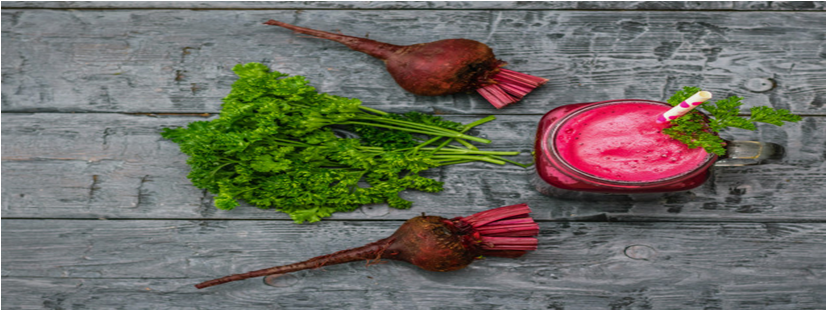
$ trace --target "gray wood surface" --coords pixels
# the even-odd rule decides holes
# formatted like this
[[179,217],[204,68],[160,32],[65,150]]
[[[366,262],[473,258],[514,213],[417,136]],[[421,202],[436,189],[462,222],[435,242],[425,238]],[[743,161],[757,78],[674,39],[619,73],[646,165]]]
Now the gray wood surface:
[[[826,106],[826,2],[372,2],[10,2],[2,2],[2,247],[2,309],[826,309]],[[761,124],[757,131],[729,130],[723,138],[774,142],[787,147],[783,160],[760,166],[718,168],[710,181],[693,191],[647,200],[635,196],[598,201],[552,199],[536,192],[529,183],[531,171],[514,166],[466,164],[430,170],[425,175],[445,181],[445,192],[434,194],[406,191],[403,196],[416,202],[408,211],[375,204],[312,224],[295,224],[279,212],[243,205],[229,212],[213,208],[211,194],[192,186],[185,176],[190,171],[176,145],[159,137],[159,130],[215,117],[234,77],[232,65],[257,61],[286,73],[305,76],[322,92],[361,99],[367,106],[395,112],[424,111],[465,123],[495,113],[497,120],[478,127],[473,134],[493,139],[488,149],[521,151],[517,161],[530,162],[536,124],[546,111],[563,104],[621,98],[664,99],[683,85],[698,85],[720,96],[743,95],[747,106],[770,105],[804,115],[802,122],[781,127]],[[422,213],[452,217],[517,203],[528,203],[541,226],[539,249],[519,259],[489,258],[454,273],[432,273],[396,261],[371,266],[355,263],[281,276],[276,287],[265,286],[259,278],[198,291],[192,285],[206,279],[291,262],[363,244],[391,234],[404,220]],[[512,69],[549,78],[550,82],[516,104],[497,111],[475,93],[423,98],[402,92],[377,61],[336,43],[309,38],[260,23],[272,19],[399,44],[410,44],[448,38],[469,38],[487,43]]]
[[520,259],[491,258],[474,262],[468,269],[447,273],[425,272],[405,263],[387,262],[366,267],[361,263],[352,263],[282,276],[275,287],[266,286],[257,278],[198,291],[190,285],[217,276],[302,260],[323,253],[361,245],[393,232],[398,222],[325,222],[307,226],[293,226],[282,221],[82,220],[3,220],[3,244],[21,245],[4,249],[4,305],[31,308],[95,309],[99,308],[218,309],[315,309],[319,307],[341,309],[423,309],[438,308],[461,309],[700,309],[821,308],[825,302],[826,262],[811,259],[826,256],[826,225],[777,223],[597,223],[587,222],[541,223],[540,249]]
[[[3,161],[2,213],[4,217],[82,218],[247,218],[285,219],[285,214],[244,205],[233,211],[219,211],[212,207],[211,195],[192,186],[186,178],[188,167],[176,144],[162,139],[158,134],[162,128],[180,126],[210,117],[184,115],[158,116],[96,113],[74,114],[50,113],[16,114],[2,115]],[[781,162],[758,166],[719,168],[712,181],[689,193],[671,196],[654,202],[608,201],[599,203],[553,199],[536,192],[530,184],[531,171],[519,167],[488,164],[465,164],[430,170],[426,175],[445,181],[445,192],[435,194],[408,191],[403,195],[417,203],[409,210],[398,210],[376,205],[356,213],[338,214],[334,218],[407,219],[423,212],[470,214],[480,209],[526,202],[533,206],[539,219],[553,219],[561,217],[589,217],[606,213],[629,213],[641,217],[662,217],[687,220],[702,218],[737,218],[771,220],[791,220],[824,219],[826,211],[821,204],[826,183],[823,148],[826,144],[826,118],[806,117],[802,122],[785,126],[761,125],[758,131],[728,131],[724,136],[730,139],[769,141],[787,146],[787,154]],[[478,127],[475,134],[491,139],[493,143],[482,148],[523,152],[513,159],[529,164],[538,115],[502,115],[495,121]],[[469,116],[449,116],[453,120],[468,123],[477,118]],[[37,171],[40,178],[27,178]]]
[[263,1],[249,2],[213,1],[205,2],[183,1],[144,1],[136,2],[88,1],[66,2],[44,1],[4,1],[2,8],[86,9],[156,9],[161,8],[184,9],[301,9],[305,10],[320,9],[432,9],[444,10],[457,9],[494,9],[527,10],[532,9],[607,10],[748,10],[767,11],[771,10],[790,11],[823,11],[826,3],[822,1],[688,1],[426,1],[347,1],[343,2],[329,1]]
[[[769,105],[808,115],[826,115],[823,94],[826,90],[824,67],[826,20],[820,12],[679,12],[613,11],[609,12],[534,10],[471,11],[435,10],[423,15],[420,10],[264,10],[243,11],[221,10],[193,11],[168,10],[3,10],[3,54],[3,89],[2,108],[4,112],[52,112],[217,113],[220,109],[220,101],[236,76],[230,71],[235,64],[256,61],[290,74],[307,76],[320,91],[360,99],[374,107],[392,111],[418,110],[452,114],[540,114],[563,104],[623,98],[640,98],[662,100],[684,85],[697,85],[721,95],[737,94],[746,97],[748,106]],[[296,35],[285,29],[260,24],[271,18],[356,35],[397,44],[409,44],[461,37],[488,43],[499,58],[509,62],[511,69],[549,78],[547,84],[508,109],[497,110],[475,93],[435,97],[418,97],[402,91],[389,76],[380,61],[336,43]],[[752,92],[748,87],[754,79],[769,79],[777,85],[772,90]]]

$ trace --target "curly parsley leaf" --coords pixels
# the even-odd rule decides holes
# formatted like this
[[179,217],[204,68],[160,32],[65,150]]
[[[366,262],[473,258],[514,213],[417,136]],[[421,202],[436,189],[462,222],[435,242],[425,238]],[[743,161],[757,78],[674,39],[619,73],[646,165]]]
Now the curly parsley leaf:
[[[235,209],[243,201],[261,208],[272,208],[288,214],[297,223],[318,221],[335,213],[352,211],[365,204],[385,203],[394,208],[410,208],[413,203],[400,197],[400,192],[407,190],[438,192],[443,189],[443,183],[418,174],[430,168],[473,161],[503,163],[501,155],[516,155],[520,152],[489,152],[467,147],[468,141],[486,143],[490,140],[463,134],[470,128],[493,119],[488,117],[467,125],[416,112],[393,114],[362,106],[359,100],[317,92],[304,77],[289,75],[273,71],[258,62],[235,66],[233,70],[239,78],[223,101],[219,117],[209,121],[194,121],[184,128],[165,128],[160,134],[179,145],[181,151],[189,156],[187,162],[191,169],[187,176],[195,186],[216,194],[213,205],[222,210]],[[342,127],[360,134],[360,138],[339,137],[332,127]],[[461,140],[462,144],[451,144],[452,140]]]
[[759,106],[760,107],[755,107],[750,110],[751,115],[748,121],[755,122],[760,122],[772,124],[779,126],[784,125],[784,122],[797,122],[803,119],[800,116],[792,114],[789,110],[783,109],[779,109],[775,110],[769,107]]
[[[725,141],[717,134],[722,130],[729,127],[740,128],[750,130],[756,130],[755,122],[762,122],[781,126],[786,122],[797,122],[801,120],[800,116],[792,114],[787,110],[763,106],[755,107],[750,109],[751,116],[747,118],[740,117],[743,97],[731,96],[731,97],[719,100],[713,103],[709,102],[704,103],[697,108],[707,111],[703,114],[695,110],[679,118],[670,121],[671,126],[663,130],[664,133],[686,144],[691,148],[703,147],[707,152],[722,156],[726,154]],[[677,92],[666,101],[674,107],[702,89],[696,87],[687,86]]]

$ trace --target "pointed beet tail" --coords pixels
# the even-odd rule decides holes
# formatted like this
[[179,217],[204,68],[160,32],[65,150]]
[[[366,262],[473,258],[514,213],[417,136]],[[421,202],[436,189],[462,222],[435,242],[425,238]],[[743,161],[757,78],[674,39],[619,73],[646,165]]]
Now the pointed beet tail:
[[350,36],[338,34],[307,28],[297,26],[274,20],[269,20],[263,24],[278,26],[292,30],[298,33],[305,34],[324,39],[326,39],[341,43],[356,51],[361,52],[382,60],[386,60],[404,46],[395,45],[381,42],[364,38]]
[[317,268],[361,260],[376,260],[381,258],[382,254],[393,242],[393,238],[386,238],[360,247],[339,251],[331,254],[315,257],[305,261],[287,265],[279,266],[237,274],[227,276],[203,282],[195,285],[196,288],[200,289],[225,283],[242,280],[250,278],[270,275],[287,273]]

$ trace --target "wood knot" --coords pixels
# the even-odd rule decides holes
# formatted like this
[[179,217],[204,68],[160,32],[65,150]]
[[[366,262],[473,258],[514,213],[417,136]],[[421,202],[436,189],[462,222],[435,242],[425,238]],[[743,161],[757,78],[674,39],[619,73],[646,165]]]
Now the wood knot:
[[264,284],[275,287],[289,287],[294,285],[299,282],[299,277],[293,274],[275,274],[264,277]]
[[657,251],[653,248],[649,246],[643,245],[632,245],[625,248],[624,253],[628,257],[637,260],[643,260],[650,261],[654,260],[657,256]]
[[369,217],[381,217],[389,214],[391,209],[385,204],[373,204],[371,205],[364,205],[359,209],[362,213]]
[[776,87],[776,83],[773,79],[769,78],[753,78],[746,81],[744,85],[745,88],[753,92],[766,92],[771,90]]

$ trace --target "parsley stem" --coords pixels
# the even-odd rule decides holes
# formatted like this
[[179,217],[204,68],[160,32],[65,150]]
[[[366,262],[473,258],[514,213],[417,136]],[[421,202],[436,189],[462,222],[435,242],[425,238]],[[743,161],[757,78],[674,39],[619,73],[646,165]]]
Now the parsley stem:
[[473,150],[478,150],[478,148],[465,140],[457,138],[455,140],[464,146],[468,149]]
[[[477,150],[459,149],[447,149],[439,151],[445,154],[465,154],[488,155],[517,155],[521,153],[517,151],[481,151]],[[436,151],[435,148],[422,148],[422,150],[429,151]]]
[[492,156],[492,158],[504,161],[521,167],[526,168],[532,165],[533,163],[533,162],[526,164],[521,163],[511,160],[497,156]]
[[409,128],[405,128],[389,125],[374,123],[355,121],[347,121],[338,124],[368,125],[369,126],[380,127],[424,134],[439,136],[445,136],[457,138],[463,138],[465,139],[483,143],[489,143],[492,141],[485,139],[467,135],[452,131],[436,132],[435,131],[423,130]]
[[[474,127],[482,124],[497,119],[492,115],[481,119],[480,119],[466,125],[465,126],[461,133],[464,133]],[[454,146],[448,144],[456,139],[450,138],[444,142],[436,148],[432,150],[434,153],[437,152],[446,146],[452,148],[462,150],[467,150]],[[468,149],[479,150],[476,147],[471,145],[472,148]],[[463,141],[458,141],[461,143]]]
[[277,142],[279,146],[280,145],[283,145],[297,147],[307,147],[312,146],[312,145],[304,143],[297,141],[285,139],[282,139],[274,137],[268,137],[267,139],[273,142]]
[[461,132],[463,133],[467,131],[472,128],[485,123],[495,120],[497,118],[493,115],[490,115],[490,116],[477,120],[466,125],[465,126],[464,130]]
[[380,147],[362,146],[357,147],[362,151],[364,152],[371,153],[383,153],[385,152],[384,148]]
[[360,104],[359,108],[366,111],[374,113],[380,115],[387,115],[388,113],[377,109],[371,108],[361,105]]
[[472,160],[462,159],[463,160],[447,161],[440,161],[438,165],[436,166],[444,166],[458,164],[465,163],[476,162],[476,160]]
[[[479,125],[495,120],[497,118],[492,115],[487,117],[480,119],[465,125],[461,133],[465,133],[472,128]],[[447,145],[455,139],[453,138],[447,138],[449,139],[436,148],[428,149],[430,151],[437,152],[446,146],[461,150],[468,150],[463,148]],[[440,136],[439,137],[435,137],[418,145],[414,150],[417,152],[423,147],[434,143],[440,139],[445,138]],[[463,140],[456,140],[469,149],[478,150],[478,148],[470,144]]]
[[467,149],[459,146],[451,145],[447,145],[446,147],[453,150],[465,150]]
[[[407,127],[413,129],[423,129],[431,130],[437,132],[441,132],[455,134],[462,134],[459,132],[455,131],[441,127],[414,122],[386,118],[378,117],[373,117],[364,119],[366,121],[374,121],[394,125]],[[453,136],[451,135],[442,135],[445,136]]]
[[430,158],[437,160],[441,159],[452,160],[459,160],[464,159],[476,161],[483,161],[502,165],[506,163],[505,161],[494,159],[490,157],[484,156],[476,156],[470,155],[466,156],[456,155],[448,155],[444,156],[436,155]]
[[420,144],[413,148],[414,153],[418,153],[421,148],[425,146],[429,145],[443,138],[445,138],[441,136],[437,136]]
[[[512,152],[479,150],[475,145],[491,143],[490,139],[479,137],[472,129],[497,118],[483,115],[461,117],[471,123],[465,124],[417,112],[398,114],[364,106],[357,100],[319,93],[303,78],[281,79],[289,75],[273,71],[258,62],[233,67],[239,78],[228,95],[222,100],[221,113],[216,120],[191,122],[187,128],[164,129],[162,136],[180,145],[181,152],[190,155],[186,162],[192,169],[187,176],[193,184],[216,194],[215,207],[226,210],[239,206],[239,199],[262,208],[275,207],[298,223],[317,221],[335,212],[351,211],[364,204],[385,202],[393,208],[409,208],[412,203],[398,196],[405,188],[437,193],[443,189],[442,182],[417,174],[433,167],[479,161],[502,165],[511,161],[501,158],[518,154]],[[345,132],[331,132],[340,126],[345,129],[350,124],[358,139]]]
[[[455,138],[450,138],[448,139],[433,150],[434,153],[437,152],[446,146],[449,146],[449,143],[453,141],[454,139]],[[453,147],[452,145],[451,147]]]
[[237,161],[233,161],[231,162],[225,163],[219,166],[210,172],[209,176],[214,176],[219,170],[231,164],[236,164],[241,163]]

